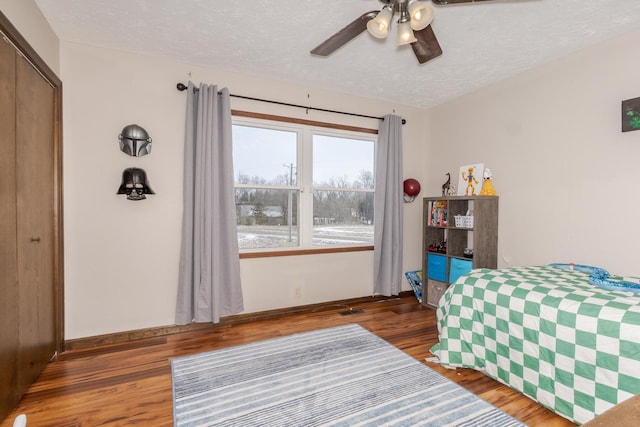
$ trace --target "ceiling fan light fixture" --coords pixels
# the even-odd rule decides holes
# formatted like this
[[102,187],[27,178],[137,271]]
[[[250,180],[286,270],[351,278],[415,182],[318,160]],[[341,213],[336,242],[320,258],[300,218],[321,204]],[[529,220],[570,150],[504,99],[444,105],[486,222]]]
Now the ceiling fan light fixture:
[[410,17],[411,29],[418,31],[423,29],[430,25],[434,17],[434,13],[433,9],[420,0],[411,0],[408,6],[408,10]]
[[404,7],[406,7],[406,3],[400,2],[398,3],[399,9],[399,16],[397,31],[397,46],[401,46],[412,43],[417,41],[410,24],[410,16],[408,10]]
[[376,16],[367,23],[367,29],[370,34],[377,38],[384,38],[388,35],[393,15],[393,9],[389,6],[385,6]]
[[398,22],[397,42],[397,46],[400,46],[412,43],[417,41],[412,29],[411,30],[410,21]]

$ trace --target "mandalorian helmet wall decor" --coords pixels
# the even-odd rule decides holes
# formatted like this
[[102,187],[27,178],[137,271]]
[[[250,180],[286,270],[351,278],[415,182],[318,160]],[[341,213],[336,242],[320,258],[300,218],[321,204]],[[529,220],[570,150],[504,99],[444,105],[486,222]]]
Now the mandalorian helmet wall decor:
[[138,168],[126,168],[122,174],[122,182],[118,190],[117,194],[126,194],[128,200],[141,200],[146,199],[145,194],[155,194],[153,190],[151,189],[147,180],[146,172],[142,169]]
[[151,153],[152,143],[152,139],[144,128],[136,124],[132,124],[124,127],[118,138],[119,140],[120,150],[131,156],[138,157]]

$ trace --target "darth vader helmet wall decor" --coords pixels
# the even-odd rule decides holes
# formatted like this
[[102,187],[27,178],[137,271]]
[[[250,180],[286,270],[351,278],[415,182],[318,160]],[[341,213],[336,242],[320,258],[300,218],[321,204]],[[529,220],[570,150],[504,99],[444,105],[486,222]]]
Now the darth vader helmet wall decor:
[[124,127],[118,138],[119,140],[120,150],[131,156],[138,157],[151,153],[152,143],[152,139],[144,128],[136,124],[132,124]]
[[117,194],[126,194],[128,200],[141,200],[146,199],[145,194],[155,194],[153,190],[150,188],[145,171],[139,168],[126,168],[122,174],[122,182],[118,190]]

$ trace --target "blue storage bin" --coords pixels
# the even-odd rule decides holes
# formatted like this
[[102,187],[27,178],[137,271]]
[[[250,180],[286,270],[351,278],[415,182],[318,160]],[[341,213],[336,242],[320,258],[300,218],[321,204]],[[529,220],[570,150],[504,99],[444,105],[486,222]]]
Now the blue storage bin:
[[473,269],[473,265],[472,261],[459,259],[455,258],[452,258],[450,264],[449,283],[453,283],[462,275],[466,274]]
[[427,254],[427,274],[428,278],[436,280],[443,282],[446,282],[447,260],[446,256],[434,254]]

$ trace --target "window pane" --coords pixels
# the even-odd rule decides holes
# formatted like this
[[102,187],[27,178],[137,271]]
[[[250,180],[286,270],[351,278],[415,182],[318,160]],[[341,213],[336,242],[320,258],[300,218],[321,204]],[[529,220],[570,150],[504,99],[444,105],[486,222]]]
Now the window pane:
[[246,251],[257,249],[284,249],[300,247],[313,247],[373,245],[374,137],[359,133],[315,129],[305,125],[270,123],[239,118],[233,125],[233,160],[239,249]]
[[351,245],[373,245],[373,214],[374,192],[336,191],[319,191],[314,192],[314,207],[313,246]]
[[373,177],[374,165],[374,143],[369,140],[361,140],[321,135],[313,135],[313,187],[350,188],[361,188],[374,189]]
[[295,247],[299,245],[298,210],[299,191],[295,190],[273,190],[242,188],[237,188],[235,193],[239,249]]
[[249,126],[233,125],[233,162],[235,178],[235,182],[239,184],[284,185],[296,185],[297,137],[297,132],[262,128]]

